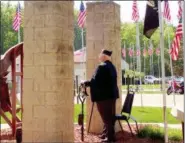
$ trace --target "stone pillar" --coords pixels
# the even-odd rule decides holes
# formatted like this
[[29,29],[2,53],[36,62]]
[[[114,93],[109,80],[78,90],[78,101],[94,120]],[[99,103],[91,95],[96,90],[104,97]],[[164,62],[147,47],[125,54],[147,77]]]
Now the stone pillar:
[[[87,34],[86,38],[87,42],[87,79],[90,79],[98,64],[98,58],[99,54],[103,48],[108,49],[113,51],[112,57],[112,61],[113,63],[116,67],[118,75],[118,84],[120,92],[120,97],[118,101],[117,99],[117,112],[121,113],[120,112],[121,108],[121,50],[120,29],[120,6],[117,4],[113,2],[90,2],[92,3],[87,3],[87,17],[86,22],[87,30]],[[91,122],[90,131],[91,132],[96,133],[100,133],[102,130],[102,122],[100,116],[97,111],[97,107],[95,105]],[[90,98],[87,102],[87,127],[88,129],[89,117],[90,117],[92,102],[91,104]]]
[[73,22],[74,18],[73,13],[73,2],[67,1],[25,1],[24,17],[24,68],[23,91],[23,128],[23,142],[74,142],[74,129],[73,116],[74,112],[73,89],[73,70],[74,66],[73,55]]

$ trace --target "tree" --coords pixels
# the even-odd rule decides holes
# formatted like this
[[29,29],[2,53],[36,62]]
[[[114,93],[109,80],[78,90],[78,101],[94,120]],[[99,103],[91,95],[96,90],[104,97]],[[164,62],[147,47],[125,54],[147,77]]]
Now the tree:
[[[122,23],[121,26],[121,44],[123,49],[124,43],[125,43],[127,50],[127,55],[126,60],[129,64],[130,61],[130,57],[128,55],[128,51],[130,47],[131,46],[135,46],[136,44],[136,24],[134,23]],[[170,60],[168,50],[169,52],[168,39],[168,34],[169,32],[170,41],[173,40],[175,29],[173,26],[174,25],[168,25],[164,24],[164,40],[165,59],[166,75],[170,75]],[[159,72],[158,66],[159,68],[158,61],[158,56],[155,54],[156,48],[160,47],[160,43],[159,28],[158,28],[151,38],[151,39],[153,46],[153,60],[154,74],[158,76]],[[145,48],[147,48],[148,50],[149,44],[149,39],[146,38],[143,34],[143,22],[141,21],[139,22],[140,40],[141,52],[143,51],[144,47],[144,42],[145,44]],[[145,63],[146,71],[145,69],[146,74],[149,74],[150,72],[150,58],[151,57],[147,56],[145,58]],[[143,53],[141,53],[141,68],[143,72],[144,70],[144,60]]]
[[[12,27],[13,19],[15,15],[16,9],[16,5],[12,5],[9,3],[2,3],[1,8],[1,36],[2,34],[1,38],[2,38],[1,46],[3,49],[3,53],[10,48],[18,43],[18,33],[14,31]],[[77,50],[82,48],[82,42],[81,31],[81,27],[80,29],[77,23],[78,11],[76,10],[74,10],[74,17],[75,15],[74,24],[74,50]],[[21,18],[21,30],[20,28],[21,41],[23,41],[23,29],[24,23],[23,25],[24,17],[23,13],[24,9],[22,9]],[[84,29],[84,46],[86,46],[86,39],[85,41],[86,33],[86,29]]]
[[[1,3],[1,46],[3,50],[2,52],[4,53],[7,50],[11,47],[17,44],[18,42],[18,33],[14,31],[12,27],[13,19],[15,15],[16,9],[16,5],[12,5],[9,3]],[[23,25],[21,25],[20,32],[21,38],[21,42],[23,38]],[[23,20],[23,15],[21,20],[22,22]]]

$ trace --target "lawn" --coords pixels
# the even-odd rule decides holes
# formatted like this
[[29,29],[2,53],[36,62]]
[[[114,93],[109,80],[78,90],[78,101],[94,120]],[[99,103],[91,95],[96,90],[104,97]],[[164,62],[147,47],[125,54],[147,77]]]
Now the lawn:
[[[138,123],[162,123],[163,121],[163,112],[162,108],[158,107],[133,107],[132,111],[132,115],[137,119]],[[173,117],[170,113],[171,109],[169,108],[167,109],[168,117],[167,115],[168,123],[171,124],[180,124],[180,122]],[[78,119],[78,115],[81,111],[81,106],[80,104],[76,105],[78,104],[75,105],[74,118],[74,122],[77,123]],[[1,123],[5,123],[4,119],[1,118]],[[7,114],[10,119],[11,117],[11,115],[7,113],[5,114]],[[17,115],[20,116],[20,114]],[[85,114],[86,116],[86,113]]]
[[[154,89],[152,88],[156,89],[160,89],[161,87],[161,85],[159,84],[148,84],[144,85],[141,85],[143,89]],[[127,85],[125,86],[126,85],[122,85],[122,89],[127,89]]]
[[[151,91],[153,90],[149,91],[136,92],[136,94],[162,94],[162,92],[160,91]],[[123,94],[128,92],[126,91],[122,91]]]
[[[132,115],[136,118],[139,123],[162,123],[163,121],[163,109],[159,107],[133,107],[132,111]],[[171,112],[171,110],[169,107],[167,110],[168,115],[167,113],[168,123],[171,124],[180,124],[180,122],[173,117],[170,112]],[[75,108],[74,121],[77,122],[78,116],[78,115],[81,111],[81,107],[80,105],[76,105]]]

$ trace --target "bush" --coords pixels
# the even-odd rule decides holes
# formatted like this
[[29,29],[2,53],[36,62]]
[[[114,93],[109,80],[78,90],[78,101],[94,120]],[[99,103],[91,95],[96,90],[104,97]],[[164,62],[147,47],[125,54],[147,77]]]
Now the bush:
[[[164,129],[160,127],[146,126],[141,129],[139,131],[137,135],[138,137],[143,138],[150,138],[154,140],[159,140],[164,141]],[[173,129],[169,128],[168,131],[168,137],[170,141],[182,141],[182,131],[178,129]]]

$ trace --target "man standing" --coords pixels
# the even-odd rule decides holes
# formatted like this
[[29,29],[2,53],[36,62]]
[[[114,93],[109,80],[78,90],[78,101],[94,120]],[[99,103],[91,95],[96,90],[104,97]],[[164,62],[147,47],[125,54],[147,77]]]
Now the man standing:
[[119,98],[119,92],[117,84],[117,74],[115,66],[112,64],[111,59],[112,51],[104,50],[102,50],[99,56],[99,59],[100,63],[90,81],[85,82],[81,84],[87,86],[85,87],[90,87],[91,98],[92,102],[96,102],[98,110],[104,124],[104,128],[100,138],[104,139],[103,142],[108,142],[115,141],[115,132],[114,127],[115,123],[114,116],[115,118],[116,99]]

